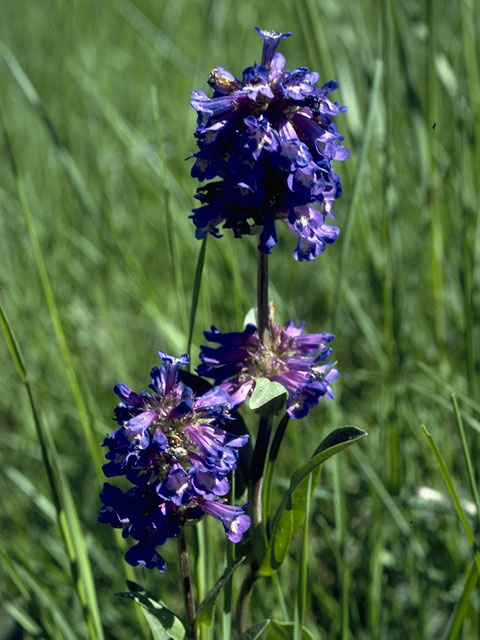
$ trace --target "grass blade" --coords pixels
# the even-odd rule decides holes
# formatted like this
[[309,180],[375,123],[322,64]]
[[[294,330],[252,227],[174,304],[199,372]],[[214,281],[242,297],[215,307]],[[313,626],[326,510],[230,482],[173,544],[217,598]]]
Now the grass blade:
[[352,449],[352,455],[359,465],[366,478],[392,516],[393,520],[404,537],[409,540],[413,550],[419,559],[425,557],[425,551],[422,545],[416,536],[412,535],[412,531],[406,518],[381,481],[367,457],[358,449]]
[[[15,159],[13,152],[5,127],[3,126],[4,137],[11,168],[15,181],[19,203],[24,216],[31,242],[38,272],[58,344],[59,349],[83,430],[96,470],[99,475],[102,462],[102,455],[93,428],[84,399],[84,394],[75,370],[53,291],[53,288],[48,273],[42,250],[33,219],[23,183]],[[17,368],[22,367],[24,372],[24,365],[18,361],[18,355],[13,355]],[[20,374],[23,380],[24,375]]]
[[[439,465],[442,476],[455,507],[459,518],[472,548],[476,550],[476,543],[474,535],[462,506],[446,464],[442,455],[433,437],[424,425],[421,426],[422,431],[433,454]],[[475,561],[480,574],[480,552],[475,551]]]
[[19,86],[28,101],[40,118],[44,125],[48,135],[52,142],[57,152],[60,161],[68,177],[76,196],[82,207],[94,221],[101,222],[101,213],[91,197],[81,174],[73,158],[68,150],[62,142],[52,122],[49,117],[37,92],[33,85],[13,54],[4,43],[0,41],[0,54],[3,58],[13,77]]
[[32,619],[30,615],[13,602],[7,601],[4,605],[6,610],[10,615],[22,628],[25,632],[31,636],[37,637],[43,635],[41,627]]
[[127,23],[149,43],[163,58],[174,66],[179,73],[190,75],[194,64],[193,60],[189,58],[181,51],[173,40],[169,38],[168,33],[164,30],[159,30],[157,26],[132,2],[128,0],[117,0],[113,3],[113,7],[120,13]]
[[446,628],[442,640],[456,640],[460,632],[462,623],[467,611],[469,605],[470,597],[477,583],[479,575],[479,572],[476,561],[473,561],[469,570],[461,597],[454,609],[454,610]]
[[247,630],[240,636],[239,640],[255,640],[260,637],[263,632],[268,626],[270,622],[269,618],[255,624]]
[[302,629],[304,620],[306,603],[307,590],[308,560],[309,556],[308,539],[308,531],[310,515],[310,506],[312,491],[312,475],[308,475],[305,508],[305,519],[303,531],[301,553],[298,575],[298,583],[296,599],[296,603],[294,621],[294,640],[302,640]]
[[[165,210],[167,237],[170,256],[171,269],[174,275],[175,290],[179,300],[179,308],[182,318],[182,330],[186,327],[188,322],[187,311],[187,306],[185,298],[185,292],[181,266],[182,264],[178,246],[178,234],[174,233],[175,227],[172,215],[170,203],[170,194],[168,188],[162,189],[163,205]],[[159,103],[157,92],[157,88],[151,85],[152,109],[155,126],[157,141],[158,154],[161,159],[162,183],[168,185],[167,162],[167,157],[165,153],[164,137],[162,128]]]
[[452,393],[451,398],[456,421],[460,436],[464,453],[467,469],[471,490],[477,509],[477,516],[480,521],[480,498],[475,477],[473,466],[462,420],[456,396]]
[[89,635],[92,640],[103,640],[104,636],[100,616],[93,576],[83,533],[78,515],[67,480],[58,462],[58,455],[51,434],[36,409],[32,390],[28,379],[27,372],[22,354],[6,315],[3,306],[0,300],[0,315],[2,327],[10,352],[19,372],[21,379],[25,386],[41,449],[43,464],[47,473],[50,489],[57,513],[57,520],[69,559],[74,585],[82,605]]
[[213,618],[218,597],[228,581],[236,570],[245,560],[245,555],[231,563],[224,571],[222,575],[212,588],[210,589],[205,598],[199,605],[196,618],[196,625],[204,625],[208,627],[211,627],[213,623]]
[[341,482],[342,474],[342,462],[338,456],[333,461],[334,506],[335,516],[335,526],[338,548],[340,552],[338,566],[338,576],[340,587],[340,612],[341,610],[340,622],[341,636],[342,640],[346,640],[349,635],[349,592],[350,574],[348,565],[345,556],[346,516],[346,512],[345,499]]
[[[27,604],[35,604],[34,599],[40,605],[42,610],[48,610],[51,615],[56,627],[55,631],[61,632],[62,636],[66,640],[75,640],[77,637],[54,598],[47,592],[46,588],[37,581],[26,568],[19,566],[11,559],[11,554],[7,551],[0,540],[0,555],[3,559],[6,571],[21,594]],[[41,624],[41,621],[35,621],[36,623]]]
[[363,182],[363,175],[365,171],[368,152],[374,128],[378,98],[380,90],[383,66],[381,60],[376,60],[374,75],[369,103],[369,107],[365,129],[353,186],[350,203],[343,224],[345,230],[343,236],[342,245],[337,276],[337,280],[335,289],[336,295],[334,306],[332,327],[337,328],[338,311],[340,307],[339,301],[347,256],[349,255],[352,236],[353,232],[354,214],[358,204],[358,200]]

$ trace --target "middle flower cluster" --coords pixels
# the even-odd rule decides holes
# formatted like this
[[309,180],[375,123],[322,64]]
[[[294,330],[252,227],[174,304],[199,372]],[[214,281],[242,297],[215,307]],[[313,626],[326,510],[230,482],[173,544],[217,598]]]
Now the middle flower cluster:
[[124,537],[130,536],[139,542],[127,552],[125,559],[132,565],[140,564],[150,568],[165,569],[165,561],[155,548],[165,543],[167,539],[178,535],[180,525],[208,514],[221,521],[230,540],[237,543],[251,523],[243,508],[224,504],[221,499],[230,489],[226,475],[236,468],[239,448],[246,444],[248,435],[232,435],[222,428],[234,419],[229,413],[230,397],[223,389],[215,388],[198,397],[178,380],[178,367],[188,364],[188,355],[175,358],[159,351],[163,365],[152,369],[150,392],[136,393],[125,384],[117,384],[114,390],[121,400],[115,411],[115,418],[120,428],[105,438],[107,464],[102,467],[106,477],[123,476],[134,485],[125,493],[119,488],[106,483],[101,498],[104,504],[100,513],[100,521],[122,529]]
[[285,328],[274,324],[274,310],[271,304],[266,343],[261,342],[256,326],[248,323],[243,332],[222,333],[213,325],[210,332],[204,332],[205,337],[211,342],[218,343],[219,347],[201,346],[200,358],[203,363],[196,369],[200,375],[213,379],[215,384],[230,394],[233,408],[240,406],[253,390],[256,378],[264,377],[282,384],[288,392],[286,411],[290,418],[298,420],[302,418],[325,397],[333,399],[331,384],[339,375],[333,363],[324,363],[332,353],[332,349],[327,345],[335,338],[332,333],[304,334],[305,323],[300,323],[298,327],[290,320]]

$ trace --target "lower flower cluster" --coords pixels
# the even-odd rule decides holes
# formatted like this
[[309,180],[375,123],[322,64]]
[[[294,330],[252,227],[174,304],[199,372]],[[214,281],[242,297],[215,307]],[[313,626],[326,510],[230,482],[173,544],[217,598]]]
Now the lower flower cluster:
[[165,570],[167,564],[156,549],[170,538],[178,536],[180,529],[186,522],[210,515],[221,521],[230,541],[239,542],[251,523],[244,508],[225,504],[224,497],[231,489],[226,476],[235,469],[239,450],[249,440],[247,435],[231,435],[225,428],[232,419],[229,411],[231,400],[229,394],[216,386],[200,397],[178,380],[179,367],[188,363],[188,356],[184,355],[177,359],[163,352],[158,352],[163,364],[152,369],[150,391],[137,394],[125,384],[117,384],[114,390],[121,400],[115,411],[115,419],[120,426],[113,434],[106,436],[104,443],[108,463],[102,467],[106,477],[124,476],[133,485],[126,492],[106,482],[100,496],[103,503],[98,520],[121,529],[124,537],[131,537],[138,542],[126,553],[125,558],[130,564]]

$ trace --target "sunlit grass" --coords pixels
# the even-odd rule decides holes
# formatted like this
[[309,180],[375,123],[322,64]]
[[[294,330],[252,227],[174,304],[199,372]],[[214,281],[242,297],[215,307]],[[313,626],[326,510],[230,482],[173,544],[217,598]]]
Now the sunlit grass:
[[[417,496],[424,485],[448,495],[438,465],[418,425],[424,423],[439,448],[458,496],[472,500],[470,484],[479,450],[480,419],[476,391],[479,297],[480,53],[477,39],[480,10],[478,0],[405,2],[310,0],[272,4],[218,0],[23,2],[3,0],[0,13],[0,80],[0,111],[18,173],[13,172],[2,132],[2,177],[0,181],[0,297],[24,355],[37,412],[52,433],[62,470],[69,484],[89,551],[106,638],[142,637],[132,603],[112,595],[125,589],[121,553],[110,529],[97,524],[100,445],[105,432],[112,430],[113,384],[122,380],[137,388],[145,386],[158,349],[178,353],[186,351],[195,266],[200,247],[189,219],[195,186],[185,159],[194,148],[195,113],[188,103],[191,89],[205,88],[209,69],[218,64],[236,73],[260,57],[261,44],[253,26],[293,31],[293,37],[281,45],[289,69],[303,64],[341,82],[336,99],[350,106],[339,122],[352,158],[336,168],[343,178],[344,194],[334,207],[342,233],[337,243],[311,265],[293,262],[291,233],[279,231],[280,241],[271,258],[272,293],[279,320],[306,320],[308,331],[335,330],[334,354],[341,372],[334,406],[320,405],[305,422],[291,424],[277,469],[286,470],[277,493],[285,491],[289,469],[308,458],[329,429],[351,423],[368,430],[370,436],[324,472],[311,504],[305,622],[316,638],[438,638],[444,630],[467,639],[480,637],[474,556],[452,503],[439,510],[437,503]],[[87,637],[81,603],[76,595],[31,411],[5,340],[0,340],[2,441],[1,625],[0,638],[33,637],[41,631],[57,638]],[[222,331],[237,329],[255,299],[255,238],[235,241],[227,230],[221,240],[209,240],[193,341],[194,366],[203,331],[214,322]],[[293,617],[302,539],[298,536],[294,554],[282,569],[275,589],[259,591],[254,603],[253,619]],[[178,577],[174,544],[165,547],[169,569],[164,576],[138,573],[136,579],[178,611]],[[474,468],[469,475],[449,394],[456,392]],[[223,557],[212,555],[207,564],[207,580],[218,578]],[[205,529],[210,548],[220,548],[223,534],[210,525]],[[466,514],[473,534],[478,533],[478,520]]]

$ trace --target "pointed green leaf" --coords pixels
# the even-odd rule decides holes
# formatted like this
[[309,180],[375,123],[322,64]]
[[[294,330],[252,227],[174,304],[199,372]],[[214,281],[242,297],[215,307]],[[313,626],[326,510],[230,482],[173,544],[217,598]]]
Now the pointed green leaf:
[[132,580],[126,579],[126,583],[128,587],[131,592],[142,592],[147,593],[144,587],[141,585]]
[[254,411],[266,415],[272,415],[279,412],[283,408],[289,392],[280,383],[264,378],[255,378],[255,387],[249,401],[249,408]]
[[207,594],[205,598],[199,606],[197,611],[196,622],[197,625],[202,624],[208,627],[212,626],[216,603],[219,595],[228,580],[245,559],[245,555],[229,565],[220,578]]
[[257,623],[251,627],[240,636],[239,640],[255,640],[260,637],[260,636],[270,623],[270,619],[266,619],[258,623]]
[[117,596],[133,600],[140,605],[152,632],[153,636],[156,640],[183,640],[185,635],[185,629],[179,618],[170,610],[166,606],[161,600],[157,600],[147,591],[139,585],[131,581],[127,581],[128,586],[133,590],[122,593],[116,593]]
[[292,476],[290,491],[294,492],[297,487],[307,475],[316,469],[327,460],[349,446],[354,442],[366,436],[366,432],[354,426],[346,426],[334,430],[322,441],[315,451],[311,459],[306,463],[300,466]]
[[0,322],[13,361],[17,369],[20,378],[22,382],[26,382],[27,378],[25,363],[20,349],[15,336],[7,318],[3,305],[0,303]]
[[324,462],[344,449],[354,442],[366,436],[366,432],[353,426],[348,426],[332,431],[318,446],[310,460],[298,467],[291,478],[289,490],[285,495],[275,515],[272,530],[272,534],[259,572],[263,575],[273,575],[281,565],[285,557],[293,535],[301,527],[304,518],[307,484],[307,477],[314,472],[314,479],[318,479],[318,474]]
[[[267,636],[268,640],[291,640],[293,637],[294,622],[288,622],[272,621],[270,626],[268,630]],[[302,626],[302,631],[301,640],[315,640],[314,636],[311,633],[306,627]]]

